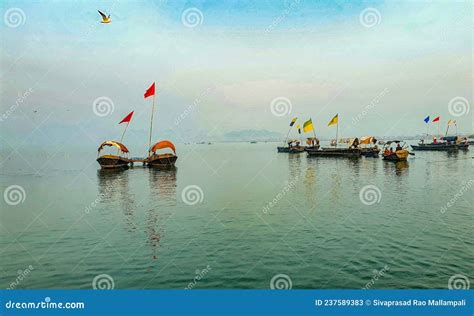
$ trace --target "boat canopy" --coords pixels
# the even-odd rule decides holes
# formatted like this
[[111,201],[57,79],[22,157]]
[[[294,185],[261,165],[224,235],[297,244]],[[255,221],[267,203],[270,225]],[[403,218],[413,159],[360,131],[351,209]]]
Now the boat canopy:
[[319,144],[319,142],[320,142],[318,138],[313,136],[314,137],[308,137],[306,140],[306,144],[309,145]]
[[376,137],[371,136],[365,136],[360,138],[360,144],[366,144],[364,145],[375,144],[377,141],[378,140],[374,138]]
[[441,138],[444,140],[450,142],[457,142],[459,138],[458,136],[445,136]]
[[169,148],[173,151],[174,154],[176,154],[176,150],[174,145],[171,141],[166,140],[158,142],[152,146],[151,151],[154,153],[158,150],[160,149]]
[[354,139],[349,139],[349,143],[348,141],[349,147],[354,146],[358,146],[360,143],[358,138],[352,138]]
[[129,151],[127,147],[121,143],[114,141],[105,141],[99,146],[98,150],[99,152],[106,146],[112,146],[117,148],[124,153],[128,153]]

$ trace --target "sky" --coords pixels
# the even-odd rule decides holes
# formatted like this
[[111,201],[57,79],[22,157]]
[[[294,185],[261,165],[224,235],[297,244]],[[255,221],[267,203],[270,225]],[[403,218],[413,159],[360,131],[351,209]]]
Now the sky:
[[[152,99],[143,99],[143,94],[152,82],[156,82],[157,90],[153,140],[167,138],[177,142],[221,139],[226,132],[253,129],[286,133],[290,119],[297,117],[300,124],[312,117],[316,134],[322,138],[334,137],[335,128],[326,125],[335,114],[339,113],[339,136],[344,137],[371,135],[412,135],[426,132],[425,116],[441,116],[440,130],[445,131],[447,120],[456,119],[460,133],[473,133],[473,73],[472,69],[473,5],[471,1],[327,1],[282,0],[237,1],[1,1],[1,101],[1,146],[12,147],[19,142],[39,145],[86,141],[98,145],[106,139],[119,139],[124,127],[117,123],[132,110],[136,112],[126,135],[126,143],[140,148],[147,145]],[[101,24],[98,9],[111,15],[111,24]],[[431,130],[437,131],[437,124],[431,124]]]

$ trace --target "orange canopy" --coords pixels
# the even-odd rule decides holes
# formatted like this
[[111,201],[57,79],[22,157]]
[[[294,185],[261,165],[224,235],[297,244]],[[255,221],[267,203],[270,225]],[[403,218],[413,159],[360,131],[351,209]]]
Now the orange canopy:
[[368,145],[377,141],[375,139],[373,136],[363,136],[365,137],[361,137],[360,142],[360,144],[364,144]]
[[121,143],[114,141],[105,141],[99,146],[98,150],[99,152],[106,146],[111,146],[116,147],[121,151],[125,153],[128,153],[129,151],[127,147]]
[[158,142],[152,146],[151,150],[154,154],[158,149],[169,148],[174,152],[172,153],[176,154],[176,150],[174,144],[171,142],[167,140],[162,141]]

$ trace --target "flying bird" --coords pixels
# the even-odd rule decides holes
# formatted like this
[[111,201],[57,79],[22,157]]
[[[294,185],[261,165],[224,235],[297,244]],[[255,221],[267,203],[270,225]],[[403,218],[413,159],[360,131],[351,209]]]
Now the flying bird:
[[99,10],[98,11],[100,15],[101,15],[102,19],[101,23],[109,23],[111,22],[110,15],[110,14],[107,16],[102,12]]

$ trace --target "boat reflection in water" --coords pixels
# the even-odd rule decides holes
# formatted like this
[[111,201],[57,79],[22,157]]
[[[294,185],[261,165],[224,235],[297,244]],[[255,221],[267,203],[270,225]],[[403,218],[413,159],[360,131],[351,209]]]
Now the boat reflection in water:
[[155,260],[158,258],[157,249],[160,245],[161,237],[163,234],[163,226],[173,214],[169,212],[163,212],[163,209],[170,210],[169,206],[176,206],[176,191],[177,169],[178,168],[174,167],[166,170],[160,170],[153,168],[148,168],[150,193],[150,198],[152,202],[154,200],[153,207],[148,210],[145,225],[145,231],[148,237],[147,244],[152,248],[152,259]]
[[135,216],[135,197],[130,193],[129,182],[129,174],[126,169],[99,169],[97,173],[99,185],[99,193],[100,201],[115,203],[121,207],[123,211],[126,230],[130,232],[136,231],[137,228]]
[[407,160],[398,161],[394,163],[390,161],[384,160],[384,170],[389,174],[394,174],[398,176],[406,175],[408,174],[408,170],[409,164]]

